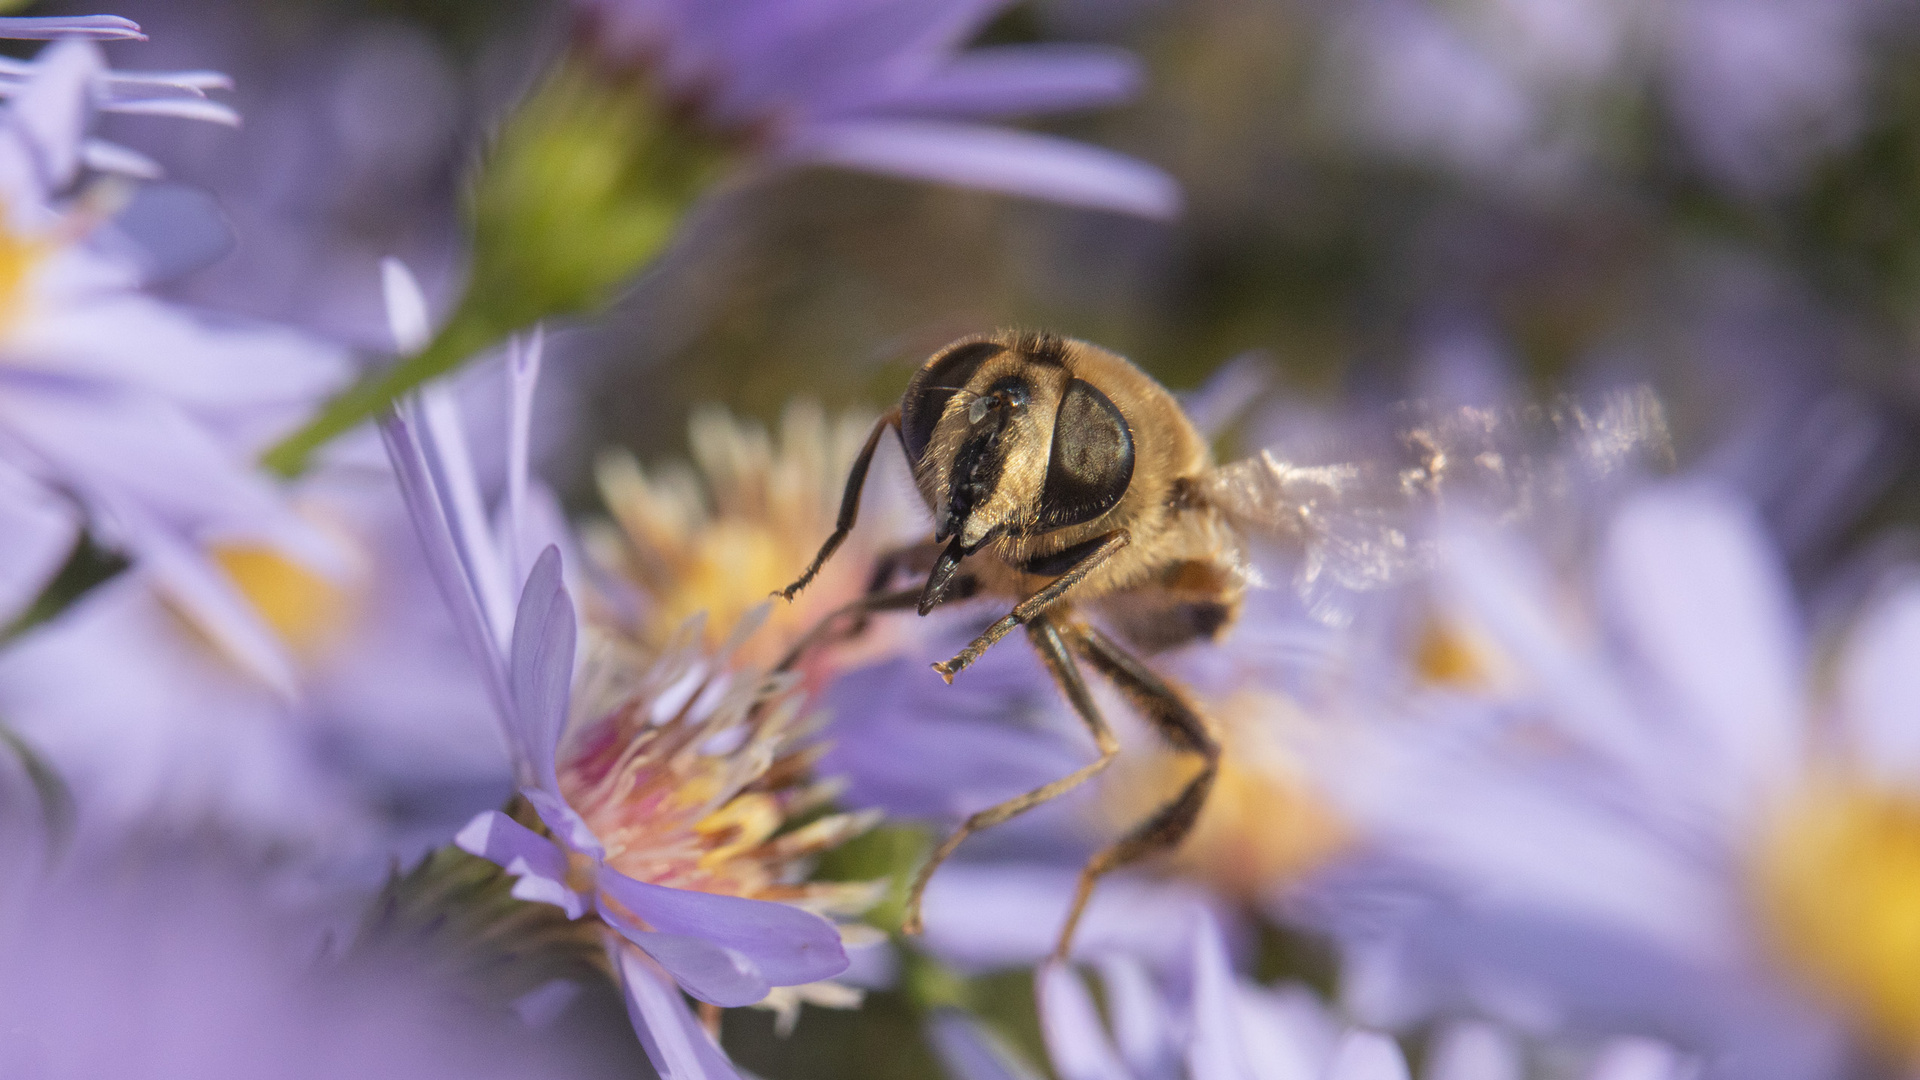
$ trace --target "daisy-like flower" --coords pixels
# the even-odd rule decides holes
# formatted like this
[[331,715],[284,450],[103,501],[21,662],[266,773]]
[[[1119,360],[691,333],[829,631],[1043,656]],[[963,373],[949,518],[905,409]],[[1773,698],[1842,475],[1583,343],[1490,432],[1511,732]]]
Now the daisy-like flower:
[[1010,0],[760,0],[715,4],[692,0],[575,0],[587,18],[589,46],[615,63],[643,70],[661,96],[718,133],[747,139],[784,162],[831,164],[1157,217],[1169,217],[1179,208],[1178,188],[1165,174],[1134,159],[1064,139],[993,126],[982,121],[1110,104],[1131,97],[1140,83],[1138,64],[1123,51],[1089,46],[1039,45],[963,48]]
[[[704,611],[707,644],[715,647],[805,569],[818,541],[831,533],[850,467],[872,427],[872,418],[854,413],[830,418],[812,403],[795,403],[786,410],[776,436],[717,407],[697,412],[689,424],[693,466],[674,464],[649,472],[627,453],[605,456],[598,469],[600,493],[614,525],[588,533],[589,546],[601,567],[637,584],[645,609],[635,630],[642,641],[661,646],[692,617]],[[908,544],[924,531],[925,517],[901,456],[889,453],[876,460],[857,528],[805,592],[758,615],[765,620],[735,654],[735,663],[771,668],[823,618],[865,593],[879,558]],[[818,651],[803,670],[816,670],[829,654],[834,668],[851,667],[901,645],[898,620],[836,652]]]
[[231,111],[204,96],[221,78],[207,73],[128,77],[109,71],[90,42],[61,40],[29,62],[0,64],[6,123],[0,136],[0,462],[0,534],[6,537],[0,577],[0,610],[14,614],[44,586],[85,529],[106,546],[124,553],[215,640],[286,687],[287,669],[238,591],[207,554],[213,544],[270,548],[323,570],[334,557],[322,537],[299,520],[250,461],[253,453],[347,374],[341,353],[280,329],[213,320],[142,295],[139,254],[105,222],[115,188],[87,181],[99,169],[151,173],[145,158],[88,137],[93,115],[108,111],[232,122]]
[[1440,589],[1455,620],[1473,625],[1508,665],[1507,684],[1490,696],[1430,696],[1333,749],[1323,770],[1342,807],[1400,872],[1393,887],[1357,888],[1328,904],[1328,920],[1352,945],[1368,1012],[1402,1016],[1462,1003],[1499,1012],[1518,997],[1535,1002],[1515,1022],[1661,1032],[1702,1054],[1708,1076],[1814,1077],[1874,1058],[1904,1070],[1920,1058],[1920,756],[1916,756],[1913,652],[1920,639],[1920,594],[1910,583],[1881,595],[1828,655],[1810,653],[1782,561],[1749,506],[1698,480],[1644,490],[1615,514],[1590,575],[1563,577],[1509,538],[1464,529],[1454,540]]
[[[71,1080],[128,1074],[159,1080],[238,1080],[242,1078],[407,1080],[576,1077],[604,1075],[559,1046],[543,1045],[525,1028],[467,1008],[405,957],[377,957],[347,966],[316,960],[322,928],[275,910],[271,889],[228,870],[171,854],[145,860],[69,858],[56,876],[43,877],[23,863],[0,888],[0,1006],[10,1020],[0,1031],[0,1073],[25,1080]],[[10,851],[23,839],[9,835]]]
[[[605,924],[609,960],[650,1057],[667,1077],[733,1076],[724,1056],[688,1010],[680,991],[719,1008],[766,1003],[790,1011],[803,999],[844,1005],[851,992],[824,982],[848,967],[841,929],[826,917],[854,915],[878,898],[866,885],[808,884],[800,879],[810,857],[867,827],[872,817],[829,814],[799,828],[786,828],[790,817],[822,807],[832,790],[812,781],[803,699],[788,680],[773,680],[702,645],[696,630],[663,651],[592,623],[576,674],[580,630],[557,543],[533,560],[525,557],[543,535],[566,541],[555,514],[541,524],[520,456],[509,489],[505,545],[492,539],[457,436],[447,438],[446,404],[429,397],[383,425],[403,486],[442,584],[504,722],[519,791],[539,830],[497,811],[479,815],[458,837],[459,845],[518,876],[515,896],[558,905],[574,918],[590,914]],[[530,398],[538,350],[515,358],[516,402]],[[509,444],[524,447],[528,409],[522,405]]]
[[[1108,952],[1096,962],[1103,991],[1105,1022],[1080,973],[1065,964],[1050,962],[1035,973],[1041,1025],[1054,1073],[1066,1080],[1132,1080],[1149,1077],[1189,1077],[1193,1080],[1289,1080],[1296,1077],[1323,1077],[1329,1080],[1407,1080],[1405,1057],[1392,1039],[1374,1032],[1346,1029],[1310,990],[1300,986],[1263,987],[1234,972],[1220,927],[1204,909],[1188,909],[1185,918],[1162,929],[1181,941],[1179,958],[1170,971],[1158,972],[1126,952]],[[944,1013],[934,1019],[933,1042],[958,1080],[1013,1080],[1028,1073],[986,1031],[958,1013]],[[1432,1080],[1497,1080],[1456,1074],[1435,1074]]]

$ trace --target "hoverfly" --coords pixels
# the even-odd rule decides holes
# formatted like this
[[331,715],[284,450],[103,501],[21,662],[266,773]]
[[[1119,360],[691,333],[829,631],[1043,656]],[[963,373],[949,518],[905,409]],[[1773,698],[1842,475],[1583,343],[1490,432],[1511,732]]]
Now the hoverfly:
[[[1393,461],[1295,465],[1268,453],[1222,466],[1173,395],[1126,359],[1091,344],[1047,334],[1001,333],[963,339],[939,351],[917,371],[900,402],[877,421],[850,470],[836,526],[801,577],[779,593],[791,601],[854,529],[865,477],[885,431],[895,429],[933,522],[932,539],[883,558],[866,596],[826,619],[792,651],[789,664],[841,618],[914,608],[923,616],[944,603],[982,596],[1007,600],[1013,608],[936,670],[948,683],[1002,637],[1021,627],[1098,747],[1098,758],[1064,777],[970,816],[922,865],[909,896],[905,930],[919,932],[921,898],[934,872],[968,836],[1064,794],[1104,770],[1120,746],[1089,693],[1080,663],[1107,679],[1174,749],[1200,757],[1203,766],[1171,800],[1087,861],[1055,951],[1063,958],[1097,880],[1110,871],[1177,844],[1193,829],[1217,775],[1221,747],[1198,709],[1136,657],[1226,633],[1238,615],[1249,581],[1246,541],[1255,535],[1285,541],[1299,552],[1297,586],[1312,609],[1333,594],[1388,586],[1423,567],[1433,550],[1412,524],[1447,491],[1489,490],[1504,511],[1517,514],[1557,496],[1580,474],[1601,475],[1641,455],[1665,452],[1665,426],[1659,403],[1644,386],[1613,394],[1588,410],[1569,400],[1518,409],[1401,410]],[[909,567],[926,575],[910,588],[889,587]]]

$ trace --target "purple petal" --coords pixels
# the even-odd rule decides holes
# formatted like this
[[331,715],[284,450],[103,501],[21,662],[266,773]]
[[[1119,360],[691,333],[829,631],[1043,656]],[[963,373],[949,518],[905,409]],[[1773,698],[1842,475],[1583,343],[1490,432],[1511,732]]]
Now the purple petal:
[[723,1007],[741,1007],[756,1004],[765,998],[771,986],[757,971],[750,960],[738,953],[701,938],[634,930],[621,925],[624,936],[644,951],[670,973],[684,990],[696,999]]
[[1527,1073],[1521,1051],[1514,1038],[1493,1024],[1482,1021],[1458,1021],[1443,1027],[1430,1045],[1421,1075],[1427,1080],[1524,1080]]
[[1077,973],[1064,963],[1048,962],[1036,971],[1036,992],[1042,1033],[1056,1073],[1064,1080],[1128,1080],[1130,1073],[1120,1062],[1103,1026],[1091,997]]
[[530,546],[532,528],[527,507],[530,468],[532,412],[544,355],[544,333],[537,325],[529,342],[523,343],[517,338],[509,343],[508,366],[510,384],[508,440],[508,479],[506,536],[516,582],[524,582],[532,563],[531,553],[540,549]]
[[1209,913],[1200,919],[1193,937],[1192,969],[1193,989],[1193,1027],[1188,1052],[1188,1068],[1191,1075],[1227,1079],[1256,1077],[1252,1062],[1247,1060],[1247,1047],[1238,1013],[1237,990],[1218,925]]
[[1640,657],[1677,696],[1697,729],[1672,734],[1703,741],[1736,798],[1752,795],[1756,786],[1778,780],[1799,761],[1804,700],[1797,619],[1785,569],[1753,512],[1730,496],[1702,486],[1671,485],[1642,494],[1623,507],[1609,530],[1606,581]]
[[408,266],[398,258],[388,257],[381,260],[383,298],[390,333],[399,354],[406,356],[419,352],[429,344],[432,336],[432,322],[424,292]]
[[928,1034],[941,1061],[956,1080],[1040,1080],[1040,1074],[1024,1062],[995,1035],[961,1012],[950,1008],[936,1011],[928,1025]]
[[0,38],[19,40],[46,40],[68,38],[80,38],[98,40],[147,39],[138,24],[123,17],[108,15],[61,17],[0,17]]
[[1155,991],[1144,966],[1137,957],[1121,953],[1110,953],[1097,959],[1115,1038],[1122,1056],[1136,1075],[1162,1075],[1177,1072],[1173,1065],[1177,1055],[1173,1037],[1174,1019]]
[[584,897],[566,885],[568,866],[566,854],[550,840],[497,811],[485,811],[478,815],[455,836],[454,845],[471,854],[487,859],[518,878],[512,894],[521,899],[549,903],[563,908],[572,920],[585,913],[587,905]]
[[631,946],[616,949],[619,974],[631,1023],[653,1066],[664,1080],[739,1080],[739,1075],[690,1011],[672,979],[657,964]]
[[514,623],[508,678],[514,706],[508,734],[518,748],[516,767],[520,789],[551,830],[572,850],[597,854],[602,849],[592,830],[566,802],[559,789],[554,756],[566,725],[577,636],[575,610],[564,584],[559,551],[550,545],[535,563],[521,596]]
[[775,986],[798,985],[830,978],[845,970],[849,964],[837,928],[823,917],[787,904],[669,888],[635,880],[605,868],[600,875],[600,889],[653,931],[660,933],[702,939],[736,952],[747,960],[767,983]]
[[411,516],[433,579],[446,603],[463,645],[480,670],[487,690],[503,726],[509,726],[514,707],[503,662],[494,643],[485,612],[476,593],[420,438],[421,427],[411,403],[402,403],[378,422],[407,509]]
[[41,159],[41,182],[54,189],[64,188],[74,178],[80,158],[80,145],[91,114],[90,86],[107,69],[99,49],[90,43],[68,39],[54,43],[35,58],[35,72],[13,100],[10,113],[27,132]]
[[80,522],[77,508],[69,501],[53,495],[45,486],[7,461],[0,461],[0,621],[10,620],[38,595],[60,566],[78,539]]
[[933,74],[906,87],[878,95],[872,111],[893,114],[986,118],[1043,113],[1100,106],[1130,98],[1142,84],[1139,61],[1123,50],[1094,46],[1062,45],[1036,45],[977,49],[957,57]]
[[806,127],[791,151],[796,159],[990,190],[1156,219],[1171,219],[1180,212],[1182,200],[1177,183],[1163,171],[1136,159],[1062,138],[981,125],[925,120],[849,120]]
[[1853,631],[1841,659],[1839,681],[1843,706],[1841,716],[1857,763],[1896,788],[1920,785],[1920,587],[1909,583],[1879,603]]
[[1390,1038],[1377,1032],[1353,1031],[1346,1036],[1336,1051],[1327,1075],[1328,1080],[1409,1080],[1408,1067],[1399,1046]]

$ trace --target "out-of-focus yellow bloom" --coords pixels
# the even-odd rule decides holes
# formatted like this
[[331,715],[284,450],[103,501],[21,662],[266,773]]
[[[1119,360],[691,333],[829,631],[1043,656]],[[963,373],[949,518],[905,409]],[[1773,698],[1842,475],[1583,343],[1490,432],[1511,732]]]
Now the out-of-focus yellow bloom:
[[[633,581],[648,600],[642,639],[656,644],[666,640],[693,614],[706,612],[708,645],[717,645],[752,611],[796,578],[833,528],[849,469],[871,427],[872,417],[858,414],[829,418],[817,405],[802,402],[787,408],[775,438],[759,425],[716,408],[702,410],[690,421],[693,465],[676,464],[649,471],[628,455],[610,456],[600,463],[598,477],[604,501],[617,528],[588,534],[597,559]],[[791,602],[773,601],[765,624],[746,644],[739,660],[769,667],[823,617],[865,592],[879,555],[902,535],[906,503],[882,484],[870,484],[858,527],[810,586]]]

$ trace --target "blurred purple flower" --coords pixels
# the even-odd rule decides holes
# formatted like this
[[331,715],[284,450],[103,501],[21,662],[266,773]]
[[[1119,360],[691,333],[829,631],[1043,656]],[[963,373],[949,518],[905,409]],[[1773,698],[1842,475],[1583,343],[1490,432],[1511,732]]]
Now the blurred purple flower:
[[143,296],[139,258],[121,236],[101,222],[105,189],[83,185],[88,169],[147,172],[145,159],[87,136],[96,110],[228,121],[232,114],[203,94],[221,78],[207,73],[125,77],[108,71],[92,43],[65,40],[51,45],[31,62],[0,65],[8,122],[0,133],[0,313],[0,356],[0,509],[7,556],[0,574],[0,612],[14,613],[44,585],[85,527],[108,546],[123,551],[217,642],[284,688],[292,682],[266,631],[206,552],[215,543],[270,547],[324,571],[336,557],[323,538],[296,517],[251,463],[254,453],[347,375],[340,352],[273,327],[215,321]]
[[[1131,1080],[1148,1077],[1189,1077],[1193,1080],[1290,1080],[1297,1077],[1324,1077],[1328,1080],[1406,1080],[1408,1066],[1393,1040],[1373,1032],[1349,1031],[1304,986],[1262,987],[1233,972],[1219,927],[1202,913],[1187,922],[1179,965],[1159,975],[1127,953],[1110,952],[1097,959],[1107,1022],[1078,972],[1059,962],[1044,964],[1036,974],[1041,1025],[1054,1073],[1064,1080]],[[957,1080],[1016,1080],[1023,1072],[986,1032],[956,1013],[937,1018],[933,1042]]]
[[0,888],[0,1014],[0,1073],[19,1080],[84,1080],[112,1075],[174,1080],[367,1078],[371,1080],[420,1080],[580,1076],[576,1064],[535,1043],[527,1029],[468,1011],[416,969],[366,962],[343,968],[315,962],[319,937],[314,928],[280,915],[258,887],[230,874],[171,859],[164,865],[72,865],[49,881],[14,872]]
[[1510,538],[1464,528],[1456,535],[1438,587],[1443,622],[1470,627],[1502,660],[1509,678],[1489,695],[1431,695],[1329,747],[1323,772],[1342,809],[1367,832],[1374,853],[1415,876],[1327,885],[1325,919],[1351,947],[1350,992],[1361,1011],[1386,1023],[1465,1003],[1533,1026],[1665,1032],[1704,1053],[1708,1076],[1793,1077],[1831,1076],[1851,1040],[1897,1060],[1920,1049],[1913,945],[1920,934],[1920,742],[1914,738],[1920,595],[1910,584],[1887,594],[1847,636],[1833,666],[1833,693],[1817,694],[1791,587],[1777,552],[1747,505],[1700,482],[1674,482],[1639,493],[1615,514],[1590,578],[1566,582]]
[[[443,844],[477,809],[498,804],[510,787],[505,757],[485,694],[473,683],[471,662],[448,620],[384,455],[373,439],[351,440],[288,493],[290,504],[343,554],[340,572],[322,575],[262,547],[216,547],[214,565],[242,595],[287,666],[292,694],[233,659],[173,608],[148,575],[137,569],[99,587],[58,618],[0,653],[0,709],[11,726],[54,764],[80,797],[83,827],[117,829],[134,823],[221,827],[233,836],[299,856],[304,871],[326,880],[375,880],[391,862]],[[483,364],[470,384],[498,373]]]
[[1130,97],[1139,84],[1138,64],[1127,54],[1110,48],[1054,44],[963,48],[1011,0],[576,0],[588,20],[593,47],[616,63],[644,68],[669,100],[690,109],[713,128],[761,139],[778,159],[796,163],[822,163],[988,189],[1164,219],[1178,212],[1181,197],[1171,177],[1135,159],[1061,138],[992,126],[981,121],[1109,104]]
[[[788,686],[767,683],[755,670],[732,673],[694,642],[654,658],[635,658],[629,645],[589,636],[589,658],[575,671],[579,628],[559,549],[571,543],[551,503],[526,478],[524,451],[515,451],[501,538],[491,533],[447,404],[430,388],[423,403],[408,402],[382,426],[428,554],[504,726],[519,791],[546,830],[544,835],[500,812],[481,813],[457,837],[460,847],[500,864],[519,879],[514,896],[560,906],[574,919],[591,912],[608,926],[607,945],[638,1034],[655,1064],[668,1077],[733,1077],[732,1066],[687,1009],[679,990],[722,1008],[760,1003],[775,989],[819,983],[847,969],[841,929],[822,914],[847,914],[877,898],[865,886],[799,883],[786,875],[789,865],[865,827],[872,819],[834,814],[784,836],[774,836],[787,811],[817,804],[819,793],[790,787],[805,776],[789,756],[800,712]],[[510,363],[517,402],[509,445],[524,448],[540,351],[537,343]],[[768,773],[778,765],[790,776],[776,782]],[[745,790],[765,777],[767,791]],[[570,715],[583,718],[569,738]]]

